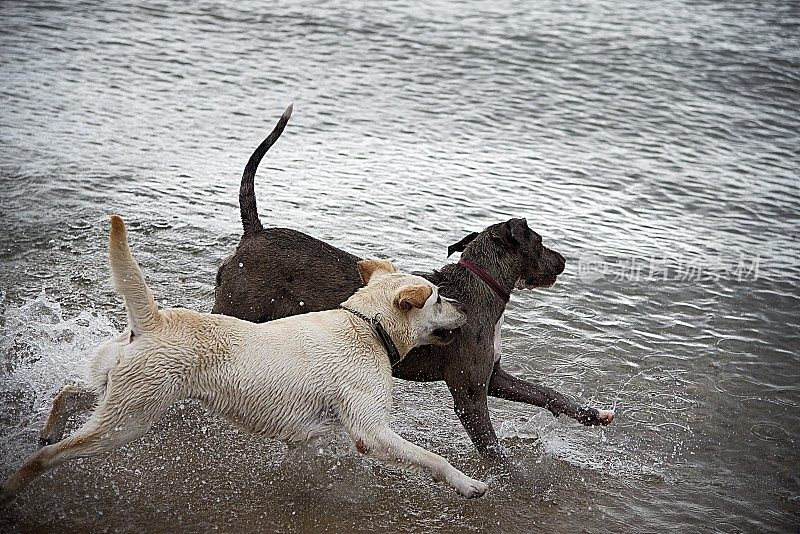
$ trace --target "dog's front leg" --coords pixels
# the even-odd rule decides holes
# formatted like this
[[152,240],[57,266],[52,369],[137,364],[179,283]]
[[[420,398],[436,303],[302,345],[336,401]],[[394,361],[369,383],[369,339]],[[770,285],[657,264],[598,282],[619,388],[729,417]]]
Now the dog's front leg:
[[485,483],[471,478],[451,465],[442,457],[410,442],[398,435],[387,426],[381,426],[370,432],[360,432],[353,436],[356,448],[361,453],[407,469],[428,472],[436,482],[445,481],[461,495],[468,498],[482,497],[488,488]]
[[500,443],[492,426],[487,405],[487,387],[490,376],[481,376],[481,365],[468,365],[464,362],[457,362],[445,369],[445,380],[454,401],[454,410],[471,439],[474,445],[483,458],[493,463],[505,463],[509,461],[509,456],[506,450]]
[[548,409],[555,416],[564,414],[588,426],[608,425],[614,420],[614,412],[580,405],[574,399],[551,388],[541,385],[531,383],[511,375],[501,368],[499,362],[494,365],[493,373],[489,381],[488,392],[491,396],[508,400],[530,404]]

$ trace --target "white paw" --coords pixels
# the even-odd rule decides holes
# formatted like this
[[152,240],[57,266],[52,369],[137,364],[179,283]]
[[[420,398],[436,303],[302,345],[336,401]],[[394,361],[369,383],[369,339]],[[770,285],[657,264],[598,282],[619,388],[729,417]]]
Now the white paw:
[[481,481],[472,479],[463,474],[463,478],[453,485],[459,494],[467,498],[478,498],[483,496],[488,489],[488,485]]

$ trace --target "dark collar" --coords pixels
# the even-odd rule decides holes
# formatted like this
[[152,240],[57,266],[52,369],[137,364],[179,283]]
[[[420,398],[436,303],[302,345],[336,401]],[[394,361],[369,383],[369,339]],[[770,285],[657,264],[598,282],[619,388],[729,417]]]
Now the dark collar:
[[339,308],[349,312],[367,322],[374,330],[386,351],[389,358],[391,367],[394,367],[402,358],[396,346],[391,338],[379,321],[379,315],[374,318],[370,318],[363,314],[355,310],[349,308],[341,304]]
[[510,300],[510,295],[488,272],[478,265],[469,260],[464,258],[460,258],[457,264],[461,265],[470,271],[480,279],[496,293],[506,303]]

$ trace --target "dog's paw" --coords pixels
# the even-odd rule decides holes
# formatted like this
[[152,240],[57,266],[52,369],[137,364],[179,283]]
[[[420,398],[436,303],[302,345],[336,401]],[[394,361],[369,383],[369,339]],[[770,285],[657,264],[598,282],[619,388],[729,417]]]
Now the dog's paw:
[[478,498],[483,496],[488,489],[488,485],[481,481],[469,478],[464,474],[462,479],[457,482],[454,486],[457,492],[464,497],[469,498]]
[[607,425],[614,421],[615,413],[613,410],[598,410],[598,418],[601,425]]
[[492,445],[489,445],[483,455],[483,459],[493,465],[498,466],[504,466],[513,463],[513,456],[509,450],[498,442]]
[[614,420],[615,414],[613,410],[599,410],[594,408],[586,407],[581,409],[576,419],[584,425],[587,426],[605,426],[610,424]]

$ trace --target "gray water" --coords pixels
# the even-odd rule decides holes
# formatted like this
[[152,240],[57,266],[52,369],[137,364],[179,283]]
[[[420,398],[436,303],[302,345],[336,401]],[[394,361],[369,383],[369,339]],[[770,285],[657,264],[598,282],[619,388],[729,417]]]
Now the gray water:
[[493,425],[517,461],[513,471],[483,465],[457,420],[445,385],[396,382],[394,428],[492,487],[486,498],[467,502],[443,485],[360,458],[338,435],[300,451],[241,433],[189,402],[175,407],[146,437],[109,455],[66,464],[44,476],[0,514],[3,530],[153,532],[358,532],[794,531],[800,523],[798,340],[799,292],[800,5],[782,2],[502,2],[465,6],[454,3],[258,2],[49,2],[0,3],[0,199],[0,262],[3,296],[0,306],[0,476],[5,477],[32,452],[51,397],[66,381],[83,383],[90,349],[125,323],[121,300],[112,292],[106,260],[107,213],[125,216],[136,254],[161,305],[211,310],[215,269],[239,240],[238,183],[244,163],[290,101],[296,111],[283,137],[263,161],[256,185],[263,222],[302,230],[361,256],[389,257],[408,271],[443,265],[447,245],[490,224],[522,215],[569,264],[553,289],[513,293],[504,330],[504,366],[518,376],[545,383],[598,406],[617,409],[617,420],[605,429],[589,429],[526,405],[490,400]]

